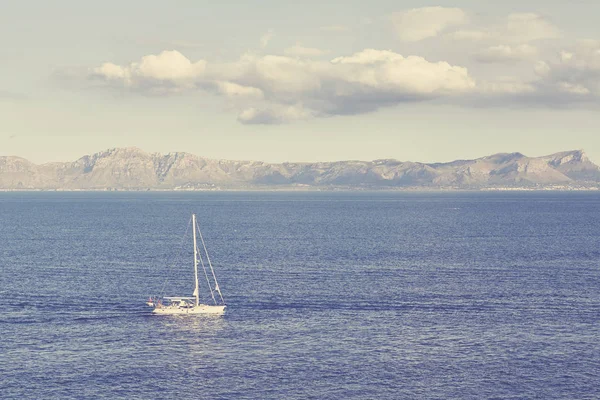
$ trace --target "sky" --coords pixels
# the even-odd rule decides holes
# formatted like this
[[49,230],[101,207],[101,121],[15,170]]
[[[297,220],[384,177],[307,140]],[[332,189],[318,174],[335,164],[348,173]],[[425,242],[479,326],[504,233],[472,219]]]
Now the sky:
[[0,12],[0,155],[20,156],[36,163],[68,161],[109,148],[134,146],[149,152],[185,151],[209,158],[282,162],[393,159],[406,161],[437,162],[476,158],[500,152],[520,152],[532,157],[568,150],[584,149],[592,161],[600,163],[600,81],[600,2],[593,0],[507,0],[500,2],[473,0],[404,1],[400,0],[291,1],[285,0],[203,2],[196,0],[20,1],[2,1]]

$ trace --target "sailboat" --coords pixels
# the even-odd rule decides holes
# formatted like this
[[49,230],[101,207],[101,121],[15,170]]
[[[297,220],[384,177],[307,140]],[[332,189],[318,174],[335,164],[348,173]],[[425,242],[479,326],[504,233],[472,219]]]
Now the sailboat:
[[[203,238],[196,219],[196,215],[192,213],[192,223],[194,254],[194,272],[195,284],[192,296],[185,297],[165,297],[151,298],[147,301],[147,305],[153,307],[152,313],[160,315],[210,314],[223,314],[226,307],[224,299],[218,284],[216,276]],[[203,271],[208,287],[212,304],[204,304],[200,303],[200,297],[199,274],[198,270],[199,262],[202,267]],[[197,241],[197,235],[202,245],[202,251],[198,248]]]

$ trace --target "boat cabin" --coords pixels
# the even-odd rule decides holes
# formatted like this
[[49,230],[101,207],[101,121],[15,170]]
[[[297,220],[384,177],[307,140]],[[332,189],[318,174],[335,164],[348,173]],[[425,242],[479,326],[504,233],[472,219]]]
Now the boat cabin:
[[195,297],[163,297],[164,303],[162,307],[185,308],[193,308],[195,304]]

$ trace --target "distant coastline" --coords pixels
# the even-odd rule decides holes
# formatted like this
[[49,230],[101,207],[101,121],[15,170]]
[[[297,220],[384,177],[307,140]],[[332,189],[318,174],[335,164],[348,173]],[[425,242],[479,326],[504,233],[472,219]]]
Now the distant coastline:
[[553,192],[591,192],[600,191],[600,184],[599,186],[581,187],[495,187],[473,188],[430,188],[426,187],[394,188],[329,188],[317,187],[303,188],[273,187],[269,188],[253,187],[249,188],[185,189],[171,188],[173,189],[149,188],[145,189],[127,188],[78,189],[12,189],[0,188],[0,193],[13,192],[64,192],[68,193],[75,192],[98,192],[109,193],[113,192],[125,193],[130,192],[134,193],[147,192],[250,192],[352,192]]
[[600,167],[590,161],[582,150],[567,151],[541,157],[528,157],[520,153],[501,153],[472,160],[460,160],[444,163],[422,163],[389,159],[369,161],[351,161],[273,164],[256,161],[211,160],[187,153],[148,153],[136,148],[118,148],[84,156],[73,162],[56,162],[37,165],[19,157],[6,156],[0,157],[0,191],[515,191],[538,191],[543,190],[566,191],[600,190]]

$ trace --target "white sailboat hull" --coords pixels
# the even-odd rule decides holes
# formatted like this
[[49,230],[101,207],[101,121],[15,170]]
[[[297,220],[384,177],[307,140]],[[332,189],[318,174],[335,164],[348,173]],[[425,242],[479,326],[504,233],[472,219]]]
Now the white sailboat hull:
[[[192,226],[194,265],[194,290],[192,296],[162,297],[149,298],[146,304],[153,308],[152,313],[159,315],[177,315],[206,314],[219,315],[223,314],[226,307],[224,299],[221,293],[213,267],[199,226],[196,221],[196,215],[192,214],[191,222]],[[199,261],[201,263],[208,288],[214,305],[200,304],[199,288],[198,265]],[[199,250],[197,242],[197,232],[202,245],[203,252]],[[207,265],[210,269],[208,272]]]
[[178,315],[201,314],[212,314],[219,315],[224,313],[226,306],[224,305],[207,305],[202,304],[192,307],[165,306],[153,308],[153,313],[159,315]]

